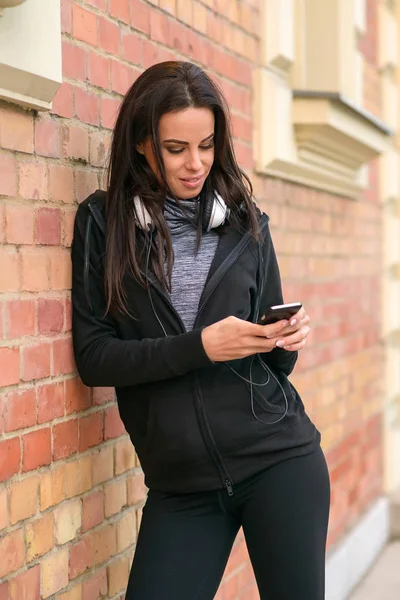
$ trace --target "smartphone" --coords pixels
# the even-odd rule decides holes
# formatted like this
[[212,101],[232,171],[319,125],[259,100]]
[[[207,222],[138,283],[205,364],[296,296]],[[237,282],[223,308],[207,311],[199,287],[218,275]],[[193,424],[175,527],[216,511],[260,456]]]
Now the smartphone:
[[296,303],[285,304],[272,306],[268,308],[266,312],[262,315],[258,321],[258,324],[265,325],[285,319],[288,320],[300,310],[302,306],[302,302],[294,302]]

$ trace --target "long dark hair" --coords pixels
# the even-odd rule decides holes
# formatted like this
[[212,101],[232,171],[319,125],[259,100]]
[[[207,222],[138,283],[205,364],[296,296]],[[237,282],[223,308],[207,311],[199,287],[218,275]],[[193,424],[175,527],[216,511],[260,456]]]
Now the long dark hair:
[[[171,235],[162,211],[166,196],[172,193],[168,188],[158,133],[159,121],[163,114],[190,108],[208,108],[213,112],[215,121],[214,162],[200,195],[200,215],[205,207],[205,200],[216,189],[231,210],[231,220],[251,231],[256,239],[259,235],[257,214],[252,198],[252,187],[249,179],[238,166],[233,149],[228,106],[222,93],[211,79],[201,68],[190,62],[168,61],[153,65],[142,73],[128,91],[121,105],[113,133],[108,174],[108,190],[106,196],[107,235],[105,269],[105,286],[107,302],[107,311],[129,314],[123,282],[127,272],[131,273],[142,286],[148,286],[143,273],[146,252],[137,250],[147,245],[138,243],[138,236],[148,236],[135,227],[135,208],[133,200],[135,195],[140,196],[152,218],[157,232],[158,243],[153,245],[151,253],[151,267],[156,277],[166,288],[170,288],[173,259]],[[147,139],[151,141],[160,176],[159,181],[136,147]],[[199,218],[199,235],[201,235],[201,223]]]

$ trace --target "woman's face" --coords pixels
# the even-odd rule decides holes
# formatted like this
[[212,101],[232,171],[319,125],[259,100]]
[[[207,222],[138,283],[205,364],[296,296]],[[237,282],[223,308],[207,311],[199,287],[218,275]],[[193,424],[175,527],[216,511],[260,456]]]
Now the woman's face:
[[[193,198],[199,194],[210,171],[214,160],[214,116],[212,111],[206,108],[189,108],[178,112],[166,113],[160,119],[158,131],[162,155],[165,167],[167,183],[172,193],[177,197],[183,199]],[[144,143],[138,146],[138,151],[144,155],[153,172],[159,177],[156,160],[152,148],[151,142],[148,138]]]

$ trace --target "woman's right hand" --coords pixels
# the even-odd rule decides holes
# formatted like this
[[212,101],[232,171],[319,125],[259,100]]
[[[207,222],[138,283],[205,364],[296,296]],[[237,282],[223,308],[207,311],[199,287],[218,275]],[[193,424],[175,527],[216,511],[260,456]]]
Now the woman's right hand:
[[272,324],[266,325],[259,325],[231,316],[204,328],[201,335],[204,349],[210,360],[214,362],[220,362],[233,360],[242,358],[259,353],[264,353],[272,351],[276,346],[276,339],[280,332],[289,325],[288,320],[282,320]]

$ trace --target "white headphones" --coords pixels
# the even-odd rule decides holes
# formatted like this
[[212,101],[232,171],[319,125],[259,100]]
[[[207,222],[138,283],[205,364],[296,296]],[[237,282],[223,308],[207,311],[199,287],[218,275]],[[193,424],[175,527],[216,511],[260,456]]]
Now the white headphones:
[[[204,211],[203,226],[203,231],[208,232],[212,229],[220,227],[228,219],[230,214],[230,210],[220,195],[215,190],[214,194],[207,203],[206,210]],[[152,219],[144,204],[139,196],[135,196],[133,200],[134,200],[136,215],[136,225],[145,231],[149,231],[152,229],[153,225]]]

